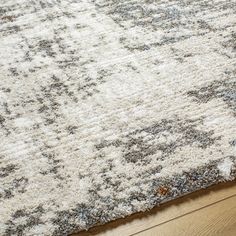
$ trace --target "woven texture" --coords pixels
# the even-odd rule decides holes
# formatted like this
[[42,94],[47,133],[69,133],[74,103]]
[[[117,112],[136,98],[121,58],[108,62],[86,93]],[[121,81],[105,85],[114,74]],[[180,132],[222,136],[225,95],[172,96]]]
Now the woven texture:
[[141,211],[147,210],[157,205],[194,191],[222,181],[235,179],[236,173],[236,5],[235,0],[95,0],[0,0],[0,7],[0,210],[0,235],[22,235],[26,236],[45,235],[65,235]]

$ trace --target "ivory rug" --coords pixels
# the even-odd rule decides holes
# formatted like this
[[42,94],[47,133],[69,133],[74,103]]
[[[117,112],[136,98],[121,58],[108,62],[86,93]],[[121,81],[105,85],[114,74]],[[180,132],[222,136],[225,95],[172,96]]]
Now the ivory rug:
[[236,175],[236,6],[235,0],[81,0],[0,0],[0,7],[0,210],[0,235],[68,235],[137,212],[147,210],[159,204],[219,182],[234,179]]

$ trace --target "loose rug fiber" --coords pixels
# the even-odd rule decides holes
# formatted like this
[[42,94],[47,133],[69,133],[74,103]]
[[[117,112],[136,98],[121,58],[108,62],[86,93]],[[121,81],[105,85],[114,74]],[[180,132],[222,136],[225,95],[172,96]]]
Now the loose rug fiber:
[[234,179],[236,175],[236,6],[235,0],[68,0],[0,0],[0,7],[0,210],[0,235],[68,235],[137,212],[147,210],[157,205],[219,182]]

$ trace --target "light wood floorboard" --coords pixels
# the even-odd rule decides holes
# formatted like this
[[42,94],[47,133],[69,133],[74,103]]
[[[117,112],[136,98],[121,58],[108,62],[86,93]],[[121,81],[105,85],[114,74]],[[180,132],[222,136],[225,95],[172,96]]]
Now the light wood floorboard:
[[236,194],[235,196],[201,209],[190,214],[178,218],[171,221],[144,231],[134,235],[139,236],[190,236],[188,235],[195,236],[236,236]]
[[201,190],[157,207],[148,212],[135,214],[128,217],[111,222],[102,226],[95,227],[86,232],[82,232],[72,236],[128,236],[132,235],[143,236],[159,236],[186,235],[196,236],[200,235],[219,236],[236,236],[236,182],[231,182],[229,183],[223,183],[209,188],[205,190]]

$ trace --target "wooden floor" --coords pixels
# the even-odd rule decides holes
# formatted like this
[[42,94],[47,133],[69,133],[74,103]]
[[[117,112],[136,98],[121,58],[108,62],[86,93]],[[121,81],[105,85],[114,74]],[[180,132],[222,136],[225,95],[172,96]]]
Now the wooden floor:
[[157,207],[148,212],[135,214],[127,218],[114,221],[103,226],[93,228],[87,232],[82,232],[73,236],[121,236],[135,235],[138,236],[213,236],[236,236],[236,182],[230,182],[211,187],[208,189],[199,191],[171,202],[164,204],[160,207]]

